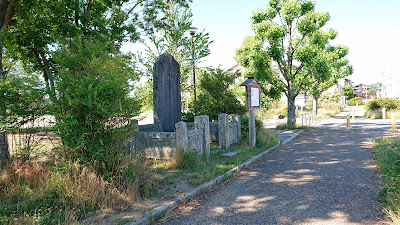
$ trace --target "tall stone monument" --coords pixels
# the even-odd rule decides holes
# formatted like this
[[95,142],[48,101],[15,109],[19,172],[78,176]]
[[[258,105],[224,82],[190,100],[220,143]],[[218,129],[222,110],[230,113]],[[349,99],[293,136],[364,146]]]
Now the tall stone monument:
[[154,64],[153,73],[153,93],[154,113],[154,117],[155,131],[162,132],[174,132],[175,127],[175,123],[181,121],[181,100],[180,77],[180,70],[178,62],[174,58],[173,56],[167,53],[163,53]]

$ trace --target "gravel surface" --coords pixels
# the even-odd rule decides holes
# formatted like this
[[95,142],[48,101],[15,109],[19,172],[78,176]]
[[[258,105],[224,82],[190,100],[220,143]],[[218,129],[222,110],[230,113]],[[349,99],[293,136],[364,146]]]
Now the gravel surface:
[[[371,141],[375,138],[382,136],[390,129],[390,124],[379,124],[369,121],[359,121],[361,125],[349,132],[345,131],[343,121],[330,121],[326,123],[319,123],[319,128],[311,129],[303,132],[299,137],[284,145],[262,159],[256,164],[242,172],[239,176],[224,183],[213,191],[204,194],[202,198],[198,199],[173,211],[166,218],[177,217],[179,218],[167,220],[162,224],[382,224],[381,205],[374,200],[377,196],[377,176],[373,162]],[[357,127],[358,121],[352,124]]]

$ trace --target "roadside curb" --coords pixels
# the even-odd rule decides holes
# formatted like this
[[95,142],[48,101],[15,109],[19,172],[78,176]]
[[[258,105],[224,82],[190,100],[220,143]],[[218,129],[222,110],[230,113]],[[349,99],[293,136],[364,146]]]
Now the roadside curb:
[[274,146],[250,158],[241,164],[231,169],[223,174],[216,177],[211,180],[204,183],[187,192],[183,193],[179,196],[170,201],[159,206],[155,208],[149,212],[144,214],[140,217],[132,220],[124,225],[147,225],[166,214],[168,212],[172,210],[175,206],[187,201],[205,190],[213,187],[217,185],[231,177],[236,173],[240,173],[241,169],[247,167],[253,162],[259,159],[277,148],[281,145],[286,144],[295,138],[305,130],[300,130],[292,136],[285,140],[281,143],[280,141]]

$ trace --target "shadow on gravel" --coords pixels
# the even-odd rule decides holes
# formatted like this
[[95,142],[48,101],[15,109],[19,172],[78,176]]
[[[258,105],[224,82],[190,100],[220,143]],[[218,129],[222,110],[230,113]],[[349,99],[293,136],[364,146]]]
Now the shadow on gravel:
[[[307,132],[294,142],[281,147],[244,174],[238,178],[226,183],[224,188],[212,193],[205,208],[201,208],[199,213],[188,214],[191,224],[342,224],[379,224],[380,209],[378,203],[373,200],[377,194],[373,191],[374,181],[374,168],[370,162],[372,148],[365,133],[349,133],[330,130],[313,129]],[[179,221],[175,224],[185,224]]]

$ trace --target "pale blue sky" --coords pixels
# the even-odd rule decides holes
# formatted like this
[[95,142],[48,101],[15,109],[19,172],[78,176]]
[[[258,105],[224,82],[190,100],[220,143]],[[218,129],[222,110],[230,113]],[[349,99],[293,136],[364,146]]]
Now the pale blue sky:
[[[350,50],[349,57],[350,61],[354,68],[354,74],[350,77],[357,83],[372,83],[380,81],[383,72],[387,76],[391,74],[400,78],[400,46],[399,42],[400,38],[400,0],[316,0],[316,9],[319,11],[326,11],[330,13],[331,19],[325,28],[332,28],[338,31],[339,35],[333,44],[340,44],[348,46]],[[210,37],[214,42],[211,47],[211,54],[202,65],[205,66],[220,66],[226,69],[235,65],[234,57],[235,49],[239,48],[242,42],[245,37],[253,34],[251,27],[251,14],[256,11],[265,9],[268,1],[269,0],[195,0],[191,5],[193,16],[193,25],[201,30],[205,29],[210,35]]]

